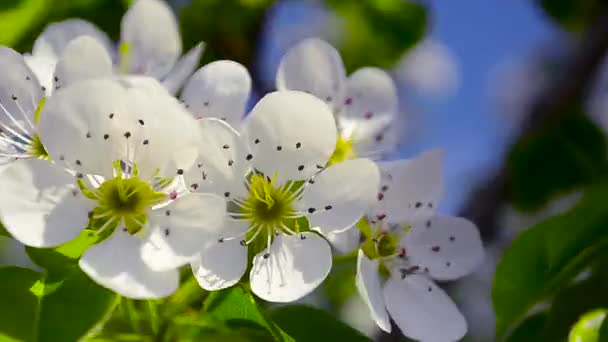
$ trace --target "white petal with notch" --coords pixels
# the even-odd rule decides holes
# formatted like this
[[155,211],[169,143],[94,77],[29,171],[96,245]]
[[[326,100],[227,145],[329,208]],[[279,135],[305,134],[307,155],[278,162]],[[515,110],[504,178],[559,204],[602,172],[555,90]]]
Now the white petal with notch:
[[251,290],[259,297],[270,302],[293,302],[312,292],[327,276],[331,268],[332,260],[330,246],[326,241],[315,233],[307,232],[289,236],[281,235],[276,235],[267,256],[265,250],[255,256],[253,260],[253,267],[250,273]]
[[112,235],[103,241],[88,248],[80,259],[79,264],[82,270],[97,283],[125,297],[133,299],[153,299],[167,297],[177,290],[179,283],[179,271],[175,269],[170,271],[160,272],[153,271],[142,260],[139,253],[142,239],[136,236],[132,236],[118,227]]

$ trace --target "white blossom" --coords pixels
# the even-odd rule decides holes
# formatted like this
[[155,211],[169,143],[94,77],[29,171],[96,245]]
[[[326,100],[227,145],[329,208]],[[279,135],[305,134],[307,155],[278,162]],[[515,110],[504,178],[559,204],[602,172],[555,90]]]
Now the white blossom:
[[[110,61],[113,72],[123,74],[144,75],[156,78],[172,93],[176,93],[198,65],[203,48],[201,43],[182,57],[182,45],[177,20],[171,9],[165,2],[158,0],[136,0],[122,18],[120,44],[117,49],[106,34],[94,25],[86,21],[78,19],[71,19],[49,25],[36,40],[31,55],[26,55],[26,61],[39,78],[48,95],[58,87],[66,86],[69,81],[62,77],[62,69],[77,68],[96,68],[99,61],[105,66]],[[91,38],[88,44],[74,47],[70,51],[66,51],[73,40],[83,36]]]
[[171,95],[153,78],[96,79],[76,83],[56,92],[45,104],[38,125],[39,136],[51,160],[29,159],[17,161],[7,166],[0,180],[3,195],[0,199],[0,216],[8,232],[20,242],[32,247],[52,247],[74,239],[88,226],[90,233],[98,236],[98,242],[86,250],[79,262],[80,266],[94,281],[126,297],[141,299],[168,296],[177,289],[179,280],[178,267],[188,263],[207,240],[215,241],[223,223],[226,208],[224,198],[208,193],[193,194],[186,192],[174,193],[171,186],[182,182],[182,175],[190,170],[198,156],[200,136],[195,121]]
[[471,222],[463,218],[441,215],[434,212],[441,195],[442,173],[442,152],[432,151],[413,159],[379,163],[382,175],[376,206],[368,219],[371,224],[370,241],[359,250],[357,267],[356,282],[360,294],[368,305],[373,319],[382,330],[390,332],[389,314],[406,337],[422,341],[455,341],[461,339],[467,331],[466,321],[456,306],[445,292],[435,284],[432,280],[453,280],[471,273],[481,262],[483,255],[483,247],[477,227]]
[[351,228],[374,202],[380,176],[376,165],[368,159],[354,159],[326,167],[336,145],[337,132],[331,111],[324,103],[313,96],[298,91],[279,91],[266,96],[259,101],[245,121],[242,136],[219,119],[204,119],[199,121],[207,140],[202,149],[209,162],[198,161],[196,170],[186,176],[190,189],[216,192],[224,195],[228,202],[229,219],[223,237],[203,247],[199,260],[191,265],[201,286],[209,291],[228,287],[238,282],[247,268],[248,248],[255,253],[249,278],[253,292],[262,299],[275,302],[291,302],[308,294],[324,280],[331,267],[331,253],[329,245],[322,236]]

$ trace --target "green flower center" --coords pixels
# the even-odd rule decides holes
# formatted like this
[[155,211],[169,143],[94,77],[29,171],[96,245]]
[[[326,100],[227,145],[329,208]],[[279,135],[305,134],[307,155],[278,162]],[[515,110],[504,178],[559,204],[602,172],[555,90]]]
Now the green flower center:
[[88,189],[80,179],[79,184],[84,195],[89,198],[96,201],[98,204],[91,214],[93,220],[98,221],[95,226],[102,227],[98,230],[115,229],[121,222],[130,234],[135,234],[139,232],[148,221],[148,212],[152,206],[161,202],[168,196],[164,193],[155,191],[151,185],[147,182],[143,181],[137,177],[137,168],[135,165],[132,177],[124,178],[121,169],[119,162],[115,164],[115,178],[103,182],[100,186],[95,189]]
[[49,155],[41,141],[39,136],[36,133],[31,139],[30,145],[29,148],[29,154],[35,157],[43,159],[50,159]]
[[353,147],[353,143],[352,139],[345,139],[339,135],[334,152],[330,158],[329,165],[331,165],[342,162],[346,160],[352,159],[356,157],[356,154]]
[[243,201],[241,212],[245,218],[251,222],[251,226],[261,226],[273,228],[285,225],[287,221],[297,216],[293,204],[297,197],[296,193],[297,189],[301,188],[302,184],[298,185],[292,182],[288,182],[284,185],[280,187],[276,185],[274,180],[270,180],[262,175],[256,174],[251,177],[250,184],[249,197]]

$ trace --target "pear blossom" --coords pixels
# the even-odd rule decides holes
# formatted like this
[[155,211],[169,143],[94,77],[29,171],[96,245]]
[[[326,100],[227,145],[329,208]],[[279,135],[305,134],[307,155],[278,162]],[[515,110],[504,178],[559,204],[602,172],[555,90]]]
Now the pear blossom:
[[172,93],[176,93],[198,65],[204,45],[199,44],[182,57],[182,45],[177,21],[171,9],[163,0],[136,0],[122,18],[120,44],[118,50],[113,44],[108,36],[93,24],[80,19],[71,19],[49,25],[35,41],[31,55],[25,55],[26,62],[36,74],[49,96],[56,87],[66,86],[62,76],[57,74],[59,66],[68,46],[72,40],[84,36],[92,38],[96,44],[91,42],[85,47],[81,47],[85,52],[81,59],[76,59],[80,55],[73,48],[69,60],[63,62],[70,67],[74,64],[87,65],[91,62],[95,62],[95,51],[104,59],[109,58],[113,63],[114,71],[123,74],[145,75],[158,79]]
[[483,247],[477,227],[471,222],[463,218],[447,216],[434,213],[441,195],[442,173],[442,152],[432,150],[414,159],[379,163],[382,177],[375,207],[368,220],[371,224],[368,241],[358,252],[356,283],[359,292],[368,306],[373,319],[381,329],[387,332],[391,331],[389,315],[406,337],[422,341],[455,341],[461,339],[467,331],[466,321],[451,299],[433,280],[445,281],[457,279],[471,273],[481,262],[483,255]]
[[374,202],[380,178],[377,166],[368,159],[355,159],[326,167],[336,145],[337,131],[331,111],[322,101],[306,93],[295,91],[279,91],[267,95],[258,102],[244,122],[242,134],[238,133],[222,120],[210,118],[199,120],[206,140],[201,149],[212,163],[197,160],[197,167],[185,177],[188,186],[195,191],[212,191],[222,194],[228,202],[228,216],[223,237],[203,246],[199,257],[191,266],[200,286],[207,290],[217,290],[231,286],[238,282],[248,268],[248,254],[253,257],[249,278],[252,290],[259,298],[274,302],[290,302],[301,298],[316,288],[329,273],[332,262],[330,246],[323,236],[332,232],[343,231],[353,226]]
[[3,167],[17,159],[40,158],[46,158],[46,152],[38,137],[36,126],[36,117],[43,104],[44,93],[37,77],[27,65],[20,54],[9,48],[0,46],[0,69],[4,71],[0,75],[0,166]]
[[325,41],[317,38],[309,38],[299,42],[289,49],[283,57],[278,68],[276,78],[277,89],[282,90],[288,89],[308,92],[327,103],[333,110],[339,132],[339,140],[333,159],[337,162],[358,156],[379,159],[394,151],[398,144],[398,99],[396,87],[390,75],[383,70],[375,67],[365,67],[357,70],[347,78],[343,62],[337,50]]
[[79,260],[80,268],[96,282],[126,297],[142,299],[168,296],[177,289],[179,281],[178,267],[188,263],[206,240],[216,240],[224,221],[226,206],[224,199],[214,194],[202,193],[176,192],[183,180],[183,174],[193,167],[196,159],[201,160],[199,145],[200,137],[196,122],[170,94],[155,79],[144,77],[132,77],[117,79],[103,78],[74,83],[56,92],[46,103],[40,115],[38,126],[39,139],[46,148],[50,160],[30,159],[19,160],[7,166],[0,181],[3,193],[0,199],[0,217],[10,235],[26,245],[36,247],[53,247],[74,239],[86,229],[97,238],[96,243],[87,249]]

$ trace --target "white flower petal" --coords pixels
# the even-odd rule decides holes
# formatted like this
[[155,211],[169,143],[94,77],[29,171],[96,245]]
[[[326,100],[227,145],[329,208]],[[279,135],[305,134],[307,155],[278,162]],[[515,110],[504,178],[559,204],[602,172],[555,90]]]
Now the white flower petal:
[[139,77],[129,77],[122,82],[126,84],[127,110],[132,116],[125,115],[129,121],[121,124],[133,135],[129,139],[132,145],[129,149],[124,149],[124,154],[128,154],[130,159],[134,159],[144,177],[148,177],[158,170],[160,176],[169,177],[177,175],[193,166],[199,152],[200,132],[196,121],[170,93],[154,78],[137,76]]
[[121,24],[121,44],[126,44],[128,53],[121,57],[127,59],[121,61],[121,66],[126,63],[129,73],[143,74],[160,79],[169,73],[181,54],[182,46],[176,18],[168,4],[159,0],[137,0],[125,14]]
[[198,282],[202,288],[208,291],[214,291],[223,289],[232,286],[238,282],[246,271],[247,265],[247,246],[240,245],[240,239],[232,239],[220,242],[216,241],[211,243],[204,247],[199,256],[191,265],[192,270]]
[[199,69],[190,79],[184,89],[182,94],[182,98],[187,107],[196,117],[207,117],[223,119],[237,129],[240,127],[245,111],[251,90],[251,78],[246,68],[239,63],[227,60],[220,60],[208,64]]
[[112,177],[112,161],[123,160],[137,163],[141,176],[148,177],[158,169],[161,176],[174,176],[179,169],[185,170],[193,165],[198,153],[198,132],[195,120],[182,107],[156,80],[150,78],[122,80],[123,81],[104,79],[87,80],[66,88],[56,94],[48,100],[41,114],[39,129],[41,139],[53,159],[80,173],[95,174]]
[[388,73],[381,69],[373,67],[366,67],[358,70],[349,77],[346,82],[346,89],[343,102],[340,113],[340,119],[351,120],[359,120],[371,122],[376,121],[387,125],[393,120],[398,108],[398,99],[396,87],[391,77]]
[[322,101],[306,93],[294,91],[279,91],[267,95],[259,101],[245,121],[246,139],[252,151],[254,167],[271,178],[277,173],[279,184],[283,181],[307,179],[317,173],[327,162],[334,151],[337,139],[337,131],[333,115],[329,109]]
[[299,210],[306,213],[311,228],[319,230],[322,234],[343,231],[353,226],[372,206],[375,202],[380,182],[380,174],[377,165],[368,159],[353,159],[334,164],[324,170],[309,183],[298,205]]
[[112,61],[103,45],[95,38],[88,36],[80,36],[68,43],[63,52],[56,66],[55,73],[55,90],[66,86],[72,83],[89,79],[108,77],[112,75],[113,71]]
[[250,273],[251,290],[259,297],[269,302],[290,302],[300,299],[314,290],[327,276],[331,268],[332,260],[329,244],[315,233],[308,232],[290,236],[276,235],[267,256],[265,250],[253,258],[253,267]]
[[52,92],[53,92],[54,74],[57,62],[57,58],[44,55],[24,55],[23,57],[27,65],[37,77],[40,83],[41,89],[46,97],[51,96]]
[[199,157],[194,166],[185,175],[186,185],[193,191],[218,193],[226,198],[242,197],[246,195],[245,176],[250,165],[248,160],[250,156],[242,138],[235,130],[222,120],[211,118],[199,120],[201,140],[199,144]]
[[372,318],[383,331],[390,333],[391,331],[391,326],[389,317],[385,307],[384,297],[380,281],[379,268],[378,260],[371,260],[366,257],[362,250],[359,250],[357,262],[356,281],[356,286],[360,295],[368,307]]
[[34,123],[34,114],[37,107],[44,94],[37,78],[32,71],[26,64],[23,57],[18,53],[11,49],[6,47],[0,46],[0,80],[0,121],[5,124],[11,126],[23,125],[29,133],[32,128],[29,123]]
[[95,207],[95,203],[82,195],[76,184],[74,177],[70,175],[59,167],[50,162],[36,159],[29,159],[14,162],[5,168],[0,179],[0,187],[3,193],[0,199],[0,217],[6,228],[13,237],[24,244],[35,247],[53,247],[76,238],[87,225],[89,212]]
[[453,280],[464,276],[470,273],[481,263],[483,256],[483,245],[477,227],[471,222],[463,218],[439,215],[435,215],[427,220],[412,223],[412,229],[401,239],[407,253],[408,259],[412,264],[417,265],[422,269],[427,269],[431,277],[440,280]]
[[32,54],[37,57],[44,56],[48,58],[57,60],[59,58],[70,41],[80,36],[89,36],[98,40],[105,48],[108,54],[113,56],[113,44],[107,35],[94,25],[86,21],[78,19],[71,19],[52,24],[46,27],[42,34],[37,37],[33,47]]
[[384,286],[384,297],[388,312],[404,335],[412,339],[432,342],[455,341],[459,340],[466,334],[467,328],[466,321],[454,303],[445,292],[425,276],[414,274],[401,279],[401,276],[392,276]]
[[437,206],[442,193],[443,184],[442,182],[443,154],[442,150],[433,150],[422,154],[412,159],[378,163],[382,176],[380,191],[377,198],[378,200],[373,215],[385,217],[387,222],[394,223],[401,223],[430,217]]
[[119,227],[110,237],[86,250],[79,262],[81,269],[91,277],[95,282],[116,292],[122,296],[134,299],[152,299],[165,297],[171,295],[179,287],[179,273],[177,269],[163,272],[156,272],[152,270],[142,261],[139,252],[142,241],[140,237],[130,235]]
[[324,235],[334,250],[334,252],[340,255],[348,254],[358,248],[360,241],[360,232],[356,225],[341,232],[332,232]]
[[156,271],[161,271],[173,269],[189,263],[200,250],[204,244],[217,240],[222,230],[226,211],[226,203],[224,199],[218,196],[210,194],[187,194],[177,199],[168,205],[153,211],[149,216],[149,229],[141,249],[141,256],[144,262],[152,269]]
[[357,120],[357,125],[351,125],[357,129],[350,131],[346,129],[341,130],[344,139],[350,139],[353,145],[353,150],[356,156],[367,157],[376,160],[388,160],[392,154],[399,151],[399,146],[403,132],[403,128],[400,123],[393,120],[387,125],[381,120],[375,120],[367,121]]
[[40,138],[53,160],[81,173],[102,175],[108,178],[112,178],[112,162],[122,158],[127,142],[124,136],[126,129],[121,127],[126,115],[132,116],[131,112],[126,112],[127,105],[126,101],[125,90],[119,83],[108,80],[91,80],[74,85],[54,94],[45,104],[40,116],[39,129]]
[[170,72],[162,81],[162,83],[171,94],[176,94],[182,87],[186,81],[193,73],[199,64],[200,60],[205,44],[201,42],[191,49],[188,53],[181,57]]
[[338,105],[341,100],[341,93],[343,90],[346,74],[342,60],[337,50],[325,41],[315,38],[310,38],[302,41],[290,48],[283,57],[278,68],[276,80],[278,90],[298,90],[307,92],[330,104]]

